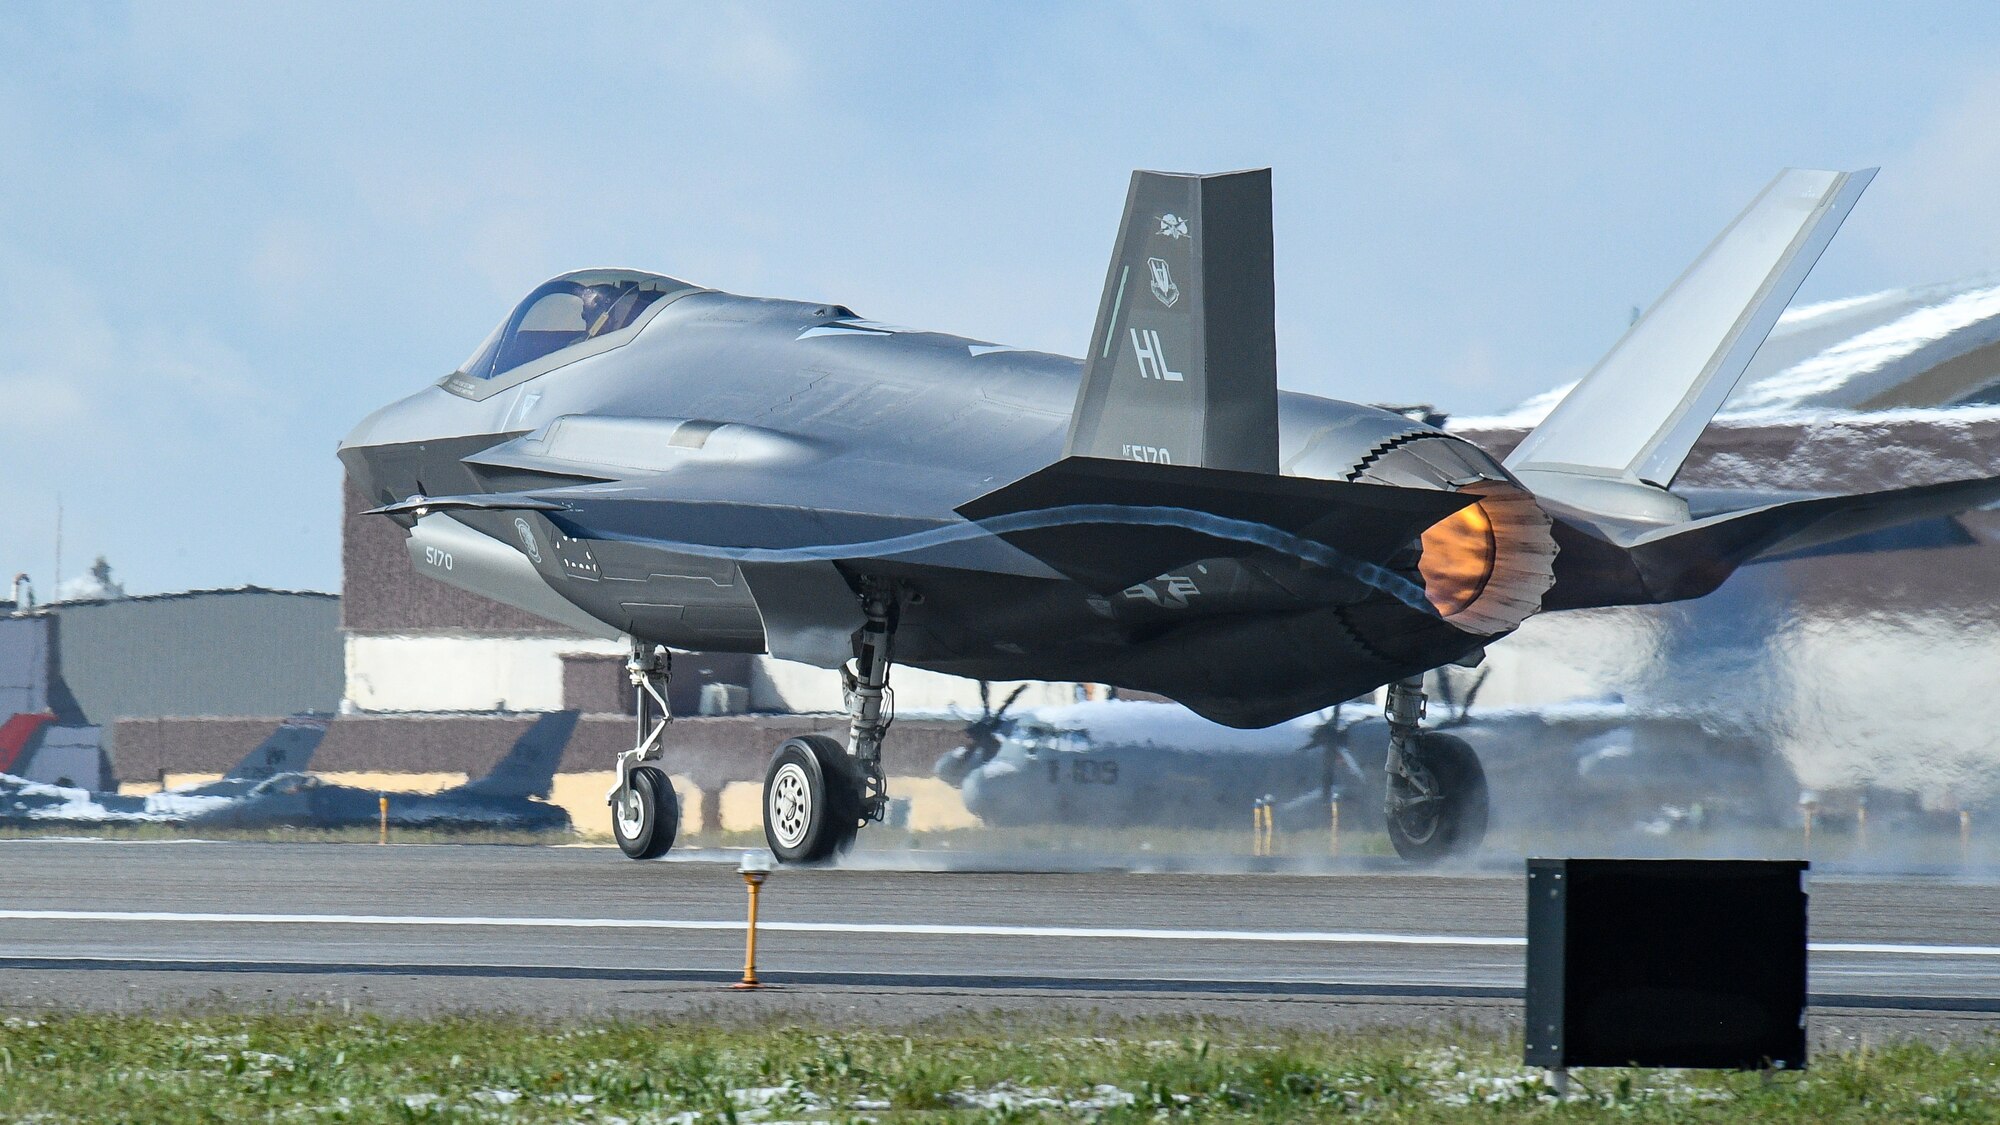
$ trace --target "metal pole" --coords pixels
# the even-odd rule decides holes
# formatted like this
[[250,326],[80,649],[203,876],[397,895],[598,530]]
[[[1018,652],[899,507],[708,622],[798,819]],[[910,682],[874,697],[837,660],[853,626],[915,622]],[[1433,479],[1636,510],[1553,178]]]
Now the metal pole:
[[1968,810],[1961,809],[1959,813],[1961,865],[1965,867],[1970,867],[1971,814]]
[[756,975],[756,935],[760,890],[771,868],[770,863],[757,853],[745,853],[739,868],[748,892],[748,912],[745,963],[742,979],[729,987],[735,990],[755,990],[764,987]]
[[1340,806],[1338,798],[1330,802],[1330,857],[1337,860],[1340,854]]

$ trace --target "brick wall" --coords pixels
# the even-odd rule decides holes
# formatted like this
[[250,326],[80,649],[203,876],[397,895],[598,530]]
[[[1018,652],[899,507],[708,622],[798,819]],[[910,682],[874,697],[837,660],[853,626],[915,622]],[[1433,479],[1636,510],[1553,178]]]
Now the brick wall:
[[[533,715],[442,715],[434,716],[344,716],[334,721],[311,764],[314,772],[462,772],[474,777],[484,774],[535,719]],[[827,733],[844,742],[847,720],[839,715],[694,717],[676,720],[668,736],[667,766],[671,773],[689,775],[706,791],[734,781],[760,781],[771,753],[786,738],[805,733]],[[281,720],[264,719],[181,718],[121,720],[117,725],[120,750],[114,767],[120,781],[156,781],[162,773],[222,773],[266,738]],[[938,756],[961,743],[962,723],[942,720],[900,720],[885,745],[885,770],[894,775],[928,775]],[[586,772],[610,769],[617,752],[632,745],[634,720],[621,714],[585,715],[564,754],[560,772]]]

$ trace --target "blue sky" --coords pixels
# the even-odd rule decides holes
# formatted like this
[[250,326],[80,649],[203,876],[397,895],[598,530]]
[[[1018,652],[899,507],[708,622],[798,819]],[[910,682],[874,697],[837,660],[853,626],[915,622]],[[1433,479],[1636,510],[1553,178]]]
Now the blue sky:
[[1275,167],[1281,381],[1290,388],[1366,401],[1432,401],[1460,413],[1492,411],[1582,372],[1780,166],[1884,167],[1800,298],[1804,301],[2000,268],[2000,6],[1967,4],[1065,5],[1010,2],[982,5],[16,4],[0,16],[0,577],[25,569],[49,589],[57,493],[65,506],[64,574],[105,553],[135,593],[247,582],[330,589],[338,585],[338,440],[361,415],[448,372],[537,281],[580,265],[634,265],[745,293],[841,301],[870,317],[1075,354],[1088,332],[1129,170]]

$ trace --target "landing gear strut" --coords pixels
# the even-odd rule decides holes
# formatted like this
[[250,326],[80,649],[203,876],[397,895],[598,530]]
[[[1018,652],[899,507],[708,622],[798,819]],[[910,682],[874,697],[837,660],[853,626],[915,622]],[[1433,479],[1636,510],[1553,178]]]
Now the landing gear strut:
[[653,859],[665,854],[674,844],[679,824],[679,800],[667,773],[656,764],[662,759],[664,736],[673,716],[666,692],[671,673],[671,655],[665,647],[635,641],[625,667],[637,697],[634,749],[621,752],[616,761],[616,783],[606,799],[611,806],[613,833],[623,853],[634,859]]
[[1424,864],[1475,850],[1484,838],[1488,816],[1488,792],[1483,770],[1470,746],[1455,736],[1420,729],[1427,705],[1421,675],[1390,684],[1384,708],[1390,734],[1386,766],[1385,818],[1391,842],[1402,859]]
[[894,719],[893,694],[888,686],[893,640],[899,609],[899,591],[889,582],[866,582],[861,598],[866,621],[859,634],[853,666],[841,668],[843,694],[851,719],[845,752],[832,737],[812,735],[787,740],[773,756],[765,778],[764,819],[767,842],[776,859],[786,863],[819,863],[848,848],[863,822],[883,820],[889,804],[881,758],[882,743]]

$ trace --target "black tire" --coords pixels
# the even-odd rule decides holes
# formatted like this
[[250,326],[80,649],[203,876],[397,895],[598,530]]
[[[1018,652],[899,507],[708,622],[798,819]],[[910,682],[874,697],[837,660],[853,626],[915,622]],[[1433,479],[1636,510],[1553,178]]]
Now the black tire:
[[1474,852],[1481,844],[1487,829],[1489,797],[1484,771],[1471,747],[1463,740],[1448,734],[1423,732],[1406,755],[1405,764],[1417,785],[1391,776],[1390,792],[1397,796],[1432,795],[1435,799],[1386,818],[1389,837],[1399,857],[1423,865]]
[[860,782],[841,744],[826,736],[810,735],[789,739],[778,748],[768,766],[764,784],[764,824],[767,843],[776,860],[789,865],[825,862],[852,844],[861,822],[862,791]]
[[640,766],[628,771],[626,788],[614,796],[611,807],[613,834],[621,850],[632,859],[654,859],[666,854],[675,842],[679,826],[680,810],[677,793],[663,771],[649,766]]

